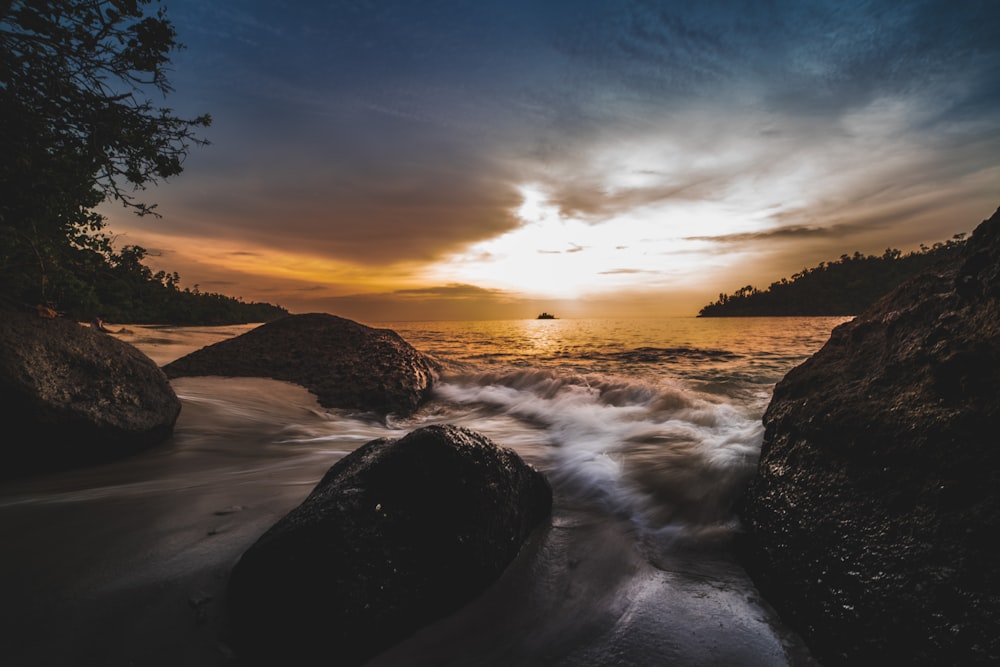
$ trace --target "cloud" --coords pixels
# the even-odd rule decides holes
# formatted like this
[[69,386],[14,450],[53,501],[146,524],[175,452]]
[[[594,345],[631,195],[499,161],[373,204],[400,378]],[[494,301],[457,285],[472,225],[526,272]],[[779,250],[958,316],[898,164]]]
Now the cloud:
[[[279,5],[175,0],[169,10],[189,48],[176,55],[177,108],[213,114],[212,146],[193,152],[180,179],[151,193],[164,214],[156,244],[177,259],[187,244],[236,249],[229,257],[268,263],[306,258],[353,269],[328,272],[327,292],[358,292],[330,306],[372,300],[390,309],[418,301],[506,303],[482,275],[424,271],[442,258],[459,257],[466,265],[500,263],[500,255],[474,251],[526,224],[516,216],[525,184],[535,184],[554,212],[546,235],[509,251],[528,253],[540,272],[573,262],[624,286],[631,275],[638,292],[657,281],[649,262],[662,260],[680,280],[700,252],[718,268],[738,264],[748,248],[757,253],[752,271],[778,271],[809,256],[827,260],[843,252],[945,238],[995,208],[1000,131],[1000,89],[995,85],[1000,56],[996,3],[969,0],[803,3],[796,0],[689,2],[651,0],[467,3],[452,0],[303,3],[292,12]],[[220,277],[205,261],[182,274],[194,283]],[[712,276],[699,269],[689,278],[715,294]],[[128,233],[146,224],[115,216],[114,227]],[[424,274],[440,285],[409,291]],[[249,274],[253,261],[238,265]]]
[[[473,285],[454,283],[448,285],[409,289],[396,290],[379,296],[384,297],[435,297],[449,299],[468,299],[472,298],[503,299],[508,298],[507,293],[502,290],[484,288]],[[346,298],[364,297],[370,295],[354,295]]]
[[[718,292],[705,293],[696,289],[680,289],[674,295],[675,299],[667,300],[646,291],[624,291],[608,296],[595,295],[584,303],[576,299],[540,298],[468,285],[456,286],[445,285],[429,288],[430,293],[422,296],[399,291],[371,294],[364,294],[304,301],[295,312],[319,309],[363,322],[396,322],[430,320],[535,319],[540,312],[551,312],[564,319],[587,317],[647,317],[661,315],[692,315]],[[459,294],[469,294],[471,298],[452,298],[454,287]]]
[[684,183],[672,182],[675,175],[663,175],[667,182],[643,187],[628,187],[609,191],[605,181],[608,173],[599,173],[554,185],[553,202],[564,216],[577,217],[594,222],[602,222],[619,214],[670,201],[697,201],[710,196],[737,174],[715,174],[702,177],[698,174],[686,174]]
[[689,241],[707,241],[715,243],[734,244],[742,244],[779,239],[793,240],[797,239],[821,237],[840,237],[866,227],[862,224],[843,224],[826,227],[791,226],[744,233],[709,236],[694,236],[684,237]]
[[573,254],[582,252],[587,250],[587,246],[583,246],[573,243],[569,243],[569,248],[562,250],[556,250],[538,249],[534,252],[538,254],[552,255]]
[[520,198],[502,170],[458,153],[423,152],[421,147],[397,146],[398,151],[383,148],[356,148],[354,161],[343,154],[326,164],[322,155],[302,153],[295,168],[283,170],[262,154],[257,163],[224,172],[191,170],[162,200],[161,210],[165,212],[165,230],[178,235],[197,234],[210,238],[243,240],[285,250],[321,254],[344,261],[384,264],[407,260],[429,261],[449,251],[509,231],[521,223],[511,214]]
[[599,272],[599,275],[626,275],[649,274],[658,274],[661,272],[640,269],[622,268],[613,269]]
[[446,284],[414,289],[406,289],[384,292],[338,296],[315,301],[328,311],[364,321],[458,319],[506,319],[531,317],[534,310],[544,307],[543,302],[524,298],[505,291],[466,284]]
[[292,293],[305,294],[323,292],[328,292],[329,290],[328,286],[316,285],[311,285],[288,289],[285,291]]

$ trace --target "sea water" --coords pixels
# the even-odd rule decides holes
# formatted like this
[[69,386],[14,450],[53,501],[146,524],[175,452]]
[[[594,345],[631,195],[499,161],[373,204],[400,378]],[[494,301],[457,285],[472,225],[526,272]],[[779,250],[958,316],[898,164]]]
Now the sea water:
[[[0,520],[20,528],[21,549],[5,556],[5,566],[35,571],[36,580],[10,582],[16,594],[58,602],[81,590],[97,600],[126,589],[131,597],[172,577],[192,588],[212,589],[205,563],[216,581],[261,531],[303,499],[330,465],[363,443],[378,437],[397,437],[427,424],[450,423],[471,428],[512,449],[550,478],[556,500],[550,524],[541,529],[497,585],[467,609],[424,630],[374,661],[375,665],[809,664],[808,654],[762,601],[732,557],[731,540],[739,525],[731,506],[756,468],[762,435],[761,417],[777,380],[819,348],[842,318],[675,318],[641,320],[555,320],[372,323],[393,330],[443,366],[430,401],[414,415],[381,419],[356,411],[322,409],[304,388],[272,380],[240,378],[179,378],[172,382],[183,406],[172,440],[160,447],[118,463],[0,484]],[[205,345],[245,332],[255,326],[181,327],[128,326],[116,336],[138,347],[161,365]],[[58,530],[62,547],[81,556],[86,566],[70,575],[57,555],[37,558]],[[151,636],[136,640],[128,660],[176,659]],[[44,634],[32,645],[30,632],[13,643],[13,655],[61,655]],[[98,641],[81,634],[64,637],[66,654],[76,653]],[[196,659],[185,653],[188,664],[210,664],[215,651],[204,637]],[[112,614],[98,603],[87,613]],[[31,624],[48,621],[40,608]]]
[[[429,404],[413,416],[380,421],[362,413],[320,409],[301,388],[244,379],[182,378],[173,382],[185,406],[175,439],[182,449],[215,448],[225,452],[236,441],[242,455],[273,455],[296,467],[317,459],[322,467],[370,439],[397,436],[430,423],[452,423],[474,429],[517,452],[549,476],[566,502],[629,518],[637,526],[653,529],[667,525],[689,529],[733,524],[729,506],[756,466],[762,434],[761,418],[775,383],[789,370],[820,348],[841,318],[672,318],[639,320],[519,320],[456,322],[388,322],[371,325],[394,330],[413,346],[441,362],[443,369]],[[249,330],[253,325],[226,327],[130,327],[130,333],[120,335],[163,364],[205,344]]]

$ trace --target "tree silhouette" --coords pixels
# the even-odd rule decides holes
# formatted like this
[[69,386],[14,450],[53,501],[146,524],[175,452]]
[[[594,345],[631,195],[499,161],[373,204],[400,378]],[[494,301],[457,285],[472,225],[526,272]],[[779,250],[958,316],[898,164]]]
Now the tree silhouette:
[[59,306],[58,300],[78,296],[99,257],[111,260],[110,238],[104,233],[105,219],[92,209],[106,199],[115,200],[141,215],[155,214],[155,206],[139,199],[138,191],[179,173],[190,148],[207,142],[196,135],[197,129],[210,125],[210,116],[182,119],[170,109],[155,105],[151,98],[166,96],[172,89],[166,77],[170,54],[179,48],[173,26],[154,0],[0,0],[0,276],[7,298]]
[[[198,286],[181,289],[179,274],[160,271],[154,274],[143,262],[148,252],[140,246],[128,245],[99,268],[103,275],[95,283],[94,298],[89,307],[89,313],[100,313],[105,320],[118,323],[168,323],[176,325],[226,324],[270,321],[289,313],[285,309],[268,303],[250,302],[216,293],[201,291]],[[81,320],[89,319],[82,313],[70,309],[70,314]]]
[[879,298],[910,278],[959,251],[964,244],[965,234],[957,234],[950,240],[929,247],[921,245],[919,252],[912,252],[905,255],[898,249],[887,248],[881,256],[865,255],[857,251],[852,255],[843,254],[836,262],[821,262],[816,267],[808,268],[773,283],[764,291],[749,285],[740,288],[730,295],[720,294],[718,300],[703,307],[698,315],[704,317],[755,316],[788,316],[857,315]]

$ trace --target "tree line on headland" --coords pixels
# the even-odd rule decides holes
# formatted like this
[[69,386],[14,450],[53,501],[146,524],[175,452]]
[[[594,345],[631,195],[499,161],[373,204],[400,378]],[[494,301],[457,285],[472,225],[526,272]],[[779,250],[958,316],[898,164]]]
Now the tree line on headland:
[[837,261],[825,262],[772,283],[763,291],[749,284],[730,294],[720,294],[718,300],[703,307],[699,312],[699,317],[786,316],[850,316],[859,314],[881,297],[912,277],[940,262],[955,256],[965,244],[965,234],[956,234],[953,238],[929,247],[922,244],[919,250],[904,255],[899,249],[887,248],[881,256],[865,255],[857,251],[852,255],[843,254]]
[[197,324],[266,321],[288,313],[283,308],[179,287],[178,273],[153,272],[142,263],[147,251],[136,245],[115,249],[104,216],[94,210],[101,202],[116,201],[139,215],[157,217],[156,205],[139,199],[138,192],[180,173],[190,148],[209,143],[197,133],[212,123],[208,114],[192,118],[180,117],[171,109],[154,105],[172,90],[167,77],[171,54],[181,46],[162,7],[151,11],[152,0],[65,0],[58,2],[0,1],[0,308],[40,306],[83,321],[98,316],[117,322]]
[[58,265],[51,265],[44,295],[35,283],[25,279],[5,281],[4,292],[0,296],[0,306],[15,307],[41,305],[65,317],[85,321],[98,317],[114,323],[192,325],[216,325],[270,321],[289,314],[285,308],[268,303],[248,301],[218,293],[200,291],[199,286],[180,288],[180,274],[161,271],[155,273],[141,261],[148,253],[143,247],[128,244],[118,252],[98,253],[81,250],[71,260],[64,255]]
[[201,291],[197,285],[192,288],[179,288],[179,273],[154,272],[142,262],[147,250],[139,246],[129,245],[108,258],[92,257],[88,277],[83,283],[81,292],[69,301],[73,306],[70,315],[80,320],[87,319],[87,312],[112,322],[143,324],[168,323],[178,325],[214,325],[270,321],[288,314],[286,309],[269,303],[251,302],[217,293]]

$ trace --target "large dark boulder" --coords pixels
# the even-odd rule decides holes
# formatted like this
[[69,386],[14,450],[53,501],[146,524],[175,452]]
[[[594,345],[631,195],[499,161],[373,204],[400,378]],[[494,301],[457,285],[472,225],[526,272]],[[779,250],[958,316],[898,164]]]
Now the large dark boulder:
[[6,435],[3,440],[0,478],[36,471],[52,470],[109,460],[158,444],[170,435],[182,406],[164,374],[152,360],[128,343],[62,318],[48,319],[33,313],[6,311],[0,314],[0,415]]
[[429,395],[436,373],[436,365],[431,359],[416,350],[391,330],[371,328],[353,321],[327,314],[314,313],[285,317],[258,327],[244,334],[203,348],[167,364],[163,369],[169,377],[214,375],[219,376],[264,377],[296,383],[310,390],[324,407],[358,409],[382,415],[393,413],[404,415],[412,413]]
[[858,318],[835,329],[826,346],[779,382],[764,418],[765,432],[758,472],[737,509],[747,531],[741,547],[746,566],[764,595],[804,637],[823,664],[902,664],[915,665],[1000,664],[1000,566],[995,547],[1000,528],[1000,211],[977,228],[957,261],[923,275],[895,290]]
[[227,591],[233,643],[242,660],[263,665],[292,664],[357,665],[409,635],[416,629],[463,606],[492,584],[516,555],[527,536],[551,511],[551,490],[545,478],[510,449],[499,447],[478,433],[454,426],[430,426],[412,432],[399,440],[381,439],[370,442],[337,462],[300,506],[285,516],[245,552],[233,570]]

